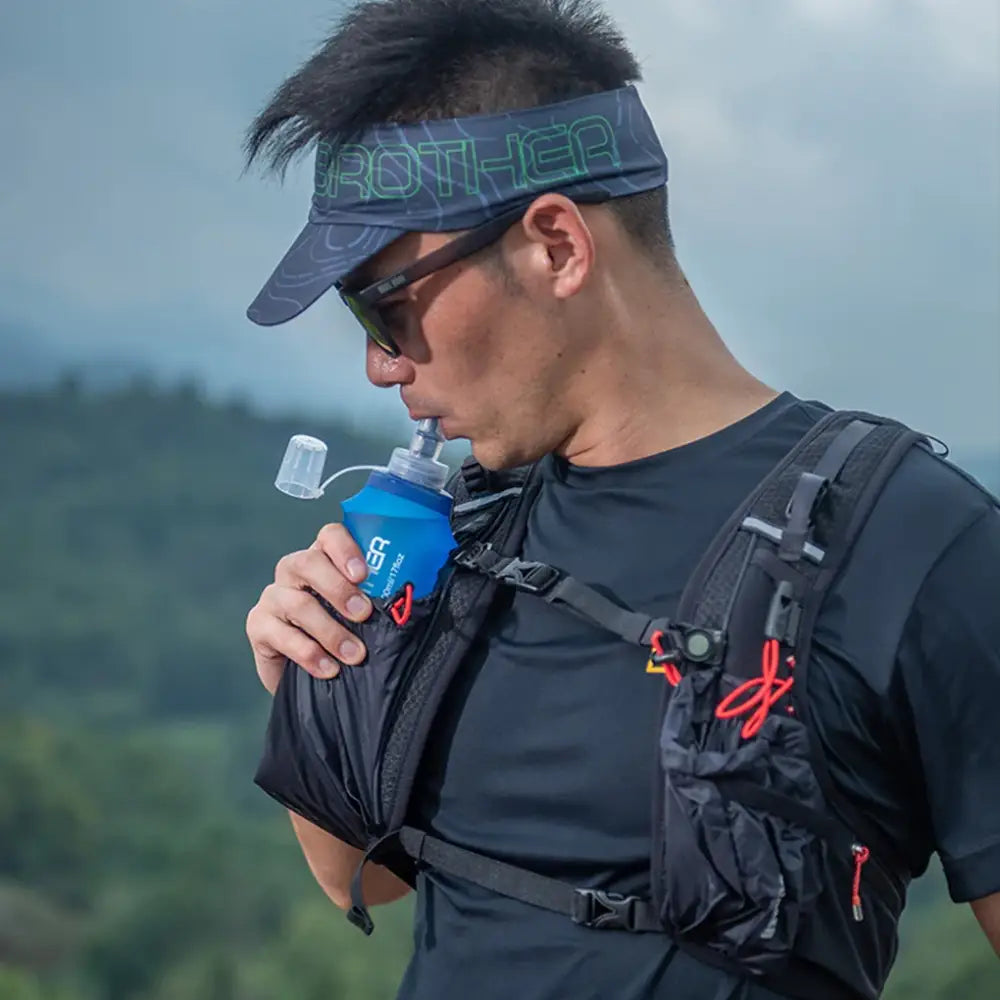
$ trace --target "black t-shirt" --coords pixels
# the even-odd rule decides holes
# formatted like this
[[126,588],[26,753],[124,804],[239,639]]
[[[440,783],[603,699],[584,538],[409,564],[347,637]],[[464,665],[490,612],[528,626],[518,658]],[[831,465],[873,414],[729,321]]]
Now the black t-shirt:
[[[933,456],[914,448],[886,488],[841,585],[834,590],[815,629],[816,663],[809,686],[834,778],[903,850],[915,873],[922,871],[932,850],[941,854],[954,898],[967,901],[1000,889],[1000,739],[1000,517],[985,496]],[[414,794],[412,822],[455,844],[581,886],[648,896],[652,788],[662,676],[645,672],[647,653],[530,595],[518,593],[499,607],[453,683],[432,731]],[[648,615],[670,616],[697,561],[732,510],[827,409],[786,394],[743,421],[691,444],[616,467],[583,468],[552,457],[543,461],[542,488],[530,514],[522,557],[549,563]],[[693,960],[660,935],[595,930],[431,870],[419,875],[414,955],[399,993],[400,1000],[456,998],[539,1000],[764,1000],[775,995]],[[922,490],[949,491],[955,527],[928,575],[912,583],[905,629],[885,668],[871,676],[879,657],[839,641],[858,632],[847,617],[873,612],[872,642],[877,645],[881,579],[893,573],[893,548],[920,529]]]

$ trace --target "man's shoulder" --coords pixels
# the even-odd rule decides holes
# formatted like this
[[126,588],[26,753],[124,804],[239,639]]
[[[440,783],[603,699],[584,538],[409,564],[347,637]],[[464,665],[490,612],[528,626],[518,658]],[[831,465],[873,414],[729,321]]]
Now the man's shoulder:
[[[961,534],[998,504],[996,498],[966,472],[926,447],[917,445],[909,450],[887,481],[870,514],[866,525],[858,539],[852,559],[868,572],[872,582],[890,575],[896,583],[892,589],[905,591],[913,599],[935,565]],[[880,575],[873,572],[876,565],[884,567]]]
[[848,654],[868,661],[876,674],[890,667],[900,637],[920,592],[934,567],[962,533],[998,503],[986,489],[953,464],[923,446],[914,446],[902,459],[878,497],[838,579],[822,616],[821,630]]
[[906,454],[889,480],[875,507],[884,519],[902,519],[913,528],[919,528],[944,517],[955,526],[945,544],[997,503],[997,499],[968,473],[927,447],[915,446]]
[[[915,446],[905,455],[887,483],[876,504],[876,510],[887,519],[904,518],[908,524],[915,526],[935,517],[942,507],[958,515],[958,520],[969,523],[998,502],[987,489],[969,474],[928,447]],[[796,399],[790,414],[799,427],[813,425],[836,409],[823,401]],[[886,419],[896,419],[888,414]]]

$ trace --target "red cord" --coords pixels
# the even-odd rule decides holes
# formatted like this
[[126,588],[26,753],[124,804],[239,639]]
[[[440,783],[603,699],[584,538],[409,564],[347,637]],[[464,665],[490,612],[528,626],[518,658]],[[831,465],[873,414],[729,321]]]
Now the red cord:
[[408,582],[405,586],[405,593],[390,606],[390,613],[397,626],[401,627],[406,624],[410,617],[412,609],[413,599],[413,585]]
[[[777,639],[769,639],[763,647],[761,676],[753,678],[738,687],[723,699],[716,708],[715,715],[720,719],[737,717],[746,713],[756,706],[755,710],[740,729],[742,738],[747,739],[755,735],[764,723],[772,706],[786,694],[794,683],[794,677],[790,676],[778,682],[777,674],[780,657],[780,645]],[[741,702],[735,704],[742,696],[748,696]]]
[[861,921],[863,917],[860,894],[860,885],[863,865],[870,859],[870,849],[858,843],[852,846],[855,863],[852,887],[852,906],[853,916],[856,921]]
[[[662,662],[662,670],[666,679],[672,686],[676,687],[681,682],[681,674],[675,663],[667,661]],[[654,654],[661,657],[666,655],[662,645],[663,631],[658,630],[651,636],[650,643]],[[652,654],[646,669],[655,668],[653,659]]]

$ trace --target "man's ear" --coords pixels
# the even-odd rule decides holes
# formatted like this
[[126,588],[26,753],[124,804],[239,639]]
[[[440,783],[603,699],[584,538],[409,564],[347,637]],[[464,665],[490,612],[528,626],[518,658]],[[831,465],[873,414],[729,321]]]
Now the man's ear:
[[528,271],[522,276],[533,284],[540,282],[547,284],[551,294],[560,299],[568,299],[583,287],[594,268],[596,250],[593,236],[577,205],[563,194],[549,193],[539,197],[530,205],[522,219],[521,229],[528,242],[526,258],[520,262]]

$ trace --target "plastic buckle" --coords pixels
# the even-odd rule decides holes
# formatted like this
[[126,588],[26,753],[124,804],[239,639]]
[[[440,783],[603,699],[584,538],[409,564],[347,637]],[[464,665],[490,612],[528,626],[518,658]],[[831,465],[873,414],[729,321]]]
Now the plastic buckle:
[[800,477],[786,506],[785,513],[786,520],[800,519],[802,523],[808,526],[812,524],[817,510],[825,498],[830,486],[829,479],[811,472],[803,472]]
[[498,559],[489,544],[476,541],[461,547],[452,553],[451,558],[456,565],[462,568],[484,572],[487,572],[487,566]]
[[802,608],[795,598],[795,588],[789,580],[782,580],[778,584],[770,604],[764,628],[764,636],[769,639],[775,639],[787,646],[794,647],[797,638]]
[[619,893],[587,889],[575,889],[571,917],[574,923],[590,928],[601,929],[621,929],[632,931],[636,930],[635,919],[635,905],[640,901],[639,897],[623,895]]
[[561,573],[553,567],[543,563],[513,559],[494,573],[496,579],[513,587],[518,590],[534,594],[542,594],[551,588],[561,577]]

